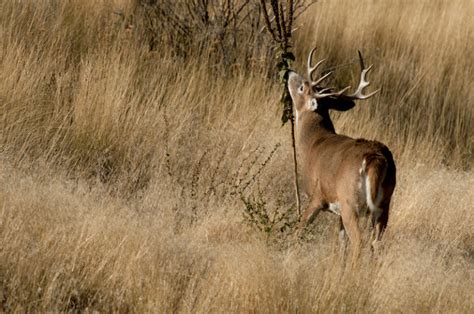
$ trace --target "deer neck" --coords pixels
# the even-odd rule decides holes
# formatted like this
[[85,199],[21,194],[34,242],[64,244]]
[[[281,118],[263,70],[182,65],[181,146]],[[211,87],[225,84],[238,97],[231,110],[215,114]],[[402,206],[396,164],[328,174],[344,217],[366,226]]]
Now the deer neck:
[[335,130],[333,124],[331,120],[328,111],[321,114],[314,112],[309,111],[298,114],[297,119],[297,133],[298,145],[304,152],[306,147],[310,147],[315,142],[320,139],[326,136],[330,135],[335,134]]

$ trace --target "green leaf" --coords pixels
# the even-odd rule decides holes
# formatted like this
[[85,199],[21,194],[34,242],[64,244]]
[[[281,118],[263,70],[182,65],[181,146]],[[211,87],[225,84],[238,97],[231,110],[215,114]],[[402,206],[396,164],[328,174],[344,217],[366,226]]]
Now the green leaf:
[[291,108],[292,101],[291,96],[287,91],[287,89],[283,95],[283,99],[284,103],[285,104]]
[[291,96],[288,91],[289,90],[285,89],[281,96],[280,101],[284,106],[284,108],[291,108],[292,102]]
[[280,82],[285,83],[286,83],[286,75],[288,71],[289,70],[283,69],[285,70],[280,70],[279,72],[279,76]]
[[283,61],[278,62],[276,66],[279,71],[282,70],[288,70],[289,66],[288,61],[287,63],[284,59]]
[[293,53],[291,52],[287,52],[283,54],[282,57],[285,60],[295,61],[295,57]]
[[289,119],[286,113],[287,112],[283,112],[283,114],[281,118],[282,124],[283,125],[285,125],[288,121]]

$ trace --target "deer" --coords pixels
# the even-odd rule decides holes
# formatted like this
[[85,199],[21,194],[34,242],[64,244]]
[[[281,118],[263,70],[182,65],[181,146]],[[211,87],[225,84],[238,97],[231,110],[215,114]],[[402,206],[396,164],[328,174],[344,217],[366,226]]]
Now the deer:
[[347,235],[355,256],[357,256],[361,241],[361,232],[359,228],[359,217],[371,215],[372,234],[373,240],[371,247],[375,248],[387,225],[391,199],[396,183],[396,167],[391,151],[383,144],[377,141],[362,139],[355,139],[345,135],[337,134],[330,116],[330,110],[347,111],[354,107],[356,100],[365,100],[375,95],[379,90],[364,95],[364,90],[370,83],[365,79],[372,66],[366,68],[360,50],[359,55],[361,70],[359,84],[353,93],[345,94],[352,87],[348,86],[338,91],[320,86],[320,84],[333,73],[329,72],[313,81],[313,75],[325,59],[318,61],[314,66],[312,60],[316,47],[309,54],[307,64],[307,79],[292,70],[288,71],[287,85],[294,107],[294,113],[297,149],[301,162],[301,178],[302,190],[308,197],[309,203],[300,220],[298,230],[302,230],[314,220],[320,211],[329,211],[339,216],[339,236],[342,241]]

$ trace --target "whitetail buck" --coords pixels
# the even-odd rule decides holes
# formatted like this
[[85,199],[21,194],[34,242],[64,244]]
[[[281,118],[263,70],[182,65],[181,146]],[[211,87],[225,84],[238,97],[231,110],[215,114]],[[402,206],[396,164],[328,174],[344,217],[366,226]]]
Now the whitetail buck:
[[340,236],[344,237],[346,230],[354,250],[358,252],[361,239],[358,223],[359,217],[370,211],[375,238],[373,245],[379,240],[388,221],[390,201],[396,182],[396,167],[390,150],[383,143],[362,139],[355,139],[336,133],[329,114],[329,110],[347,111],[355,106],[354,100],[368,99],[379,91],[365,95],[362,90],[370,84],[365,77],[371,66],[365,69],[362,57],[359,52],[361,68],[360,82],[354,93],[348,95],[344,94],[350,87],[335,92],[330,88],[322,88],[318,85],[331,74],[331,71],[313,82],[313,74],[324,60],[320,61],[312,67],[313,49],[308,56],[308,75],[307,79],[294,72],[290,72],[288,78],[288,86],[295,108],[295,114],[298,150],[302,160],[302,189],[309,197],[310,203],[300,222],[300,228],[304,227],[313,220],[321,210],[327,210],[340,215]]

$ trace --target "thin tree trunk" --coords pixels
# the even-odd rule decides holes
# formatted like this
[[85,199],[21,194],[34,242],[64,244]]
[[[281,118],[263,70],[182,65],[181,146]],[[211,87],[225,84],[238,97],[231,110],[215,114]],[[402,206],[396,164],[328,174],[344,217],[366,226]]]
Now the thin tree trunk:
[[295,196],[298,216],[301,216],[300,194],[299,192],[298,173],[298,167],[297,160],[296,147],[295,134],[294,119],[293,116],[290,120],[291,124],[291,129],[292,143],[293,151],[294,171],[294,180]]

